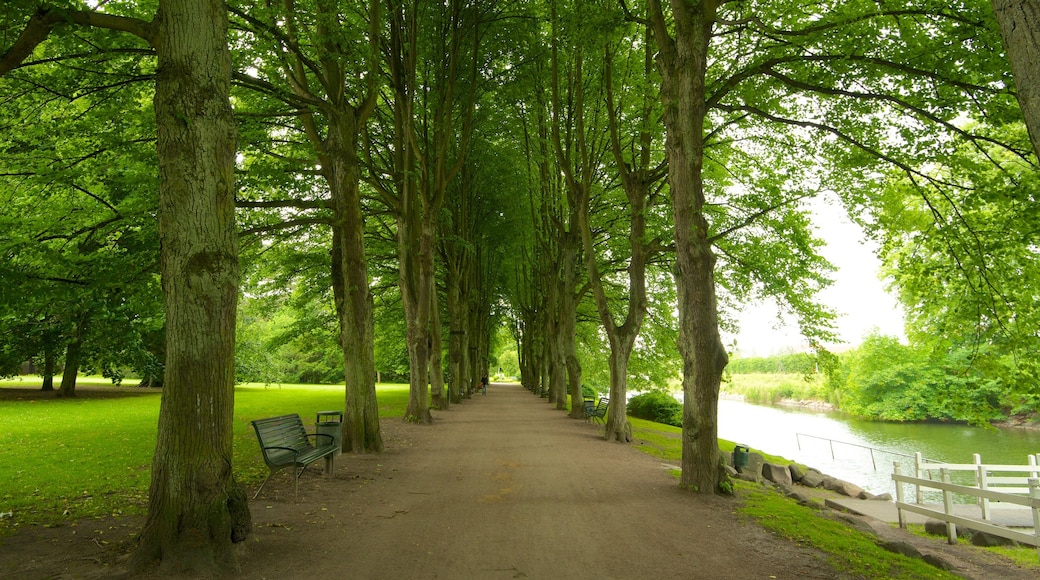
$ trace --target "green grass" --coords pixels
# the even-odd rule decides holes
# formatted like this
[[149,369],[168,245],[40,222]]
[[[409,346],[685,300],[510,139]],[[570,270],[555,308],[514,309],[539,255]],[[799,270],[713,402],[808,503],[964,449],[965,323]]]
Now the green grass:
[[[973,546],[968,539],[962,537],[958,537],[958,544],[971,549],[984,550],[998,554],[1012,561],[1022,568],[1040,571],[1040,564],[1037,557],[1037,548],[1029,546],[998,546],[985,548]],[[929,534],[925,531],[924,526],[919,524],[908,524],[907,529],[913,534],[924,537],[935,538],[936,536]]]
[[[146,506],[152,456],[155,446],[160,397],[157,391],[127,387],[128,397],[99,399],[91,398],[56,399],[52,394],[31,394],[29,399],[0,402],[0,512],[13,514],[0,520],[0,534],[9,534],[19,526],[31,524],[56,525],[88,516],[142,514]],[[235,388],[233,451],[235,477],[245,485],[258,485],[267,474],[249,422],[256,418],[297,412],[307,425],[322,410],[343,410],[345,393],[343,386],[285,385],[280,387],[249,384]],[[402,417],[408,400],[408,385],[381,385],[377,386],[380,418]],[[26,388],[29,384],[17,381],[0,381],[0,387]]]
[[804,506],[779,494],[760,486],[744,482],[737,482],[737,489],[745,503],[739,512],[754,519],[762,526],[780,536],[800,544],[818,549],[828,554],[830,563],[838,570],[855,577],[886,579],[954,579],[960,577],[934,567],[921,560],[889,552],[877,545],[873,536],[859,531],[843,522],[827,517],[820,510]]
[[[922,561],[893,553],[880,547],[873,536],[859,531],[842,522],[826,517],[825,512],[802,505],[770,489],[738,480],[734,482],[736,492],[743,502],[740,512],[776,534],[799,544],[813,547],[829,555],[831,564],[837,569],[856,577],[876,579],[941,579],[958,577],[935,568]],[[676,462],[681,460],[681,428],[629,417],[636,443],[641,451],[658,458]],[[790,465],[789,460],[777,456],[762,454],[767,462]],[[731,453],[735,443],[719,439],[719,448],[726,453]],[[1027,550],[1033,557],[1035,565],[1036,550]],[[677,478],[681,475],[677,469],[671,472]]]

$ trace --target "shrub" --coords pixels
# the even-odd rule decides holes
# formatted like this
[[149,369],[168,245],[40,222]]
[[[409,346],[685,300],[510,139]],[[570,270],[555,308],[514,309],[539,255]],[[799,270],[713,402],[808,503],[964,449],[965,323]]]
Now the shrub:
[[629,415],[642,419],[679,427],[682,425],[682,404],[669,394],[661,391],[652,391],[634,397],[628,402],[627,409]]

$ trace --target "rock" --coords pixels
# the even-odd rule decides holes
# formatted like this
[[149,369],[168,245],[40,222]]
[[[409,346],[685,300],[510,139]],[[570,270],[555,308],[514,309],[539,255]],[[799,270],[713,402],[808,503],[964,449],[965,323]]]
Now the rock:
[[800,482],[805,475],[807,469],[797,464],[793,463],[788,466],[791,477],[792,482]]
[[818,508],[820,507],[819,502],[807,494],[792,489],[786,492],[786,497],[796,500],[800,505]]
[[951,571],[955,569],[950,563],[933,554],[924,554],[922,560],[932,566],[945,571]]
[[761,454],[757,453],[748,453],[748,467],[739,467],[738,470],[741,474],[749,474],[754,476],[756,481],[760,480],[762,476],[762,467],[765,462]]
[[820,487],[823,483],[825,477],[822,473],[815,469],[809,468],[799,482],[804,486],[812,488]]
[[892,501],[892,497],[890,493],[886,492],[881,494],[875,495],[870,499],[878,501]]
[[984,532],[973,531],[971,538],[971,543],[976,546],[984,547],[1005,546],[1016,546],[1020,545],[1016,541]]
[[888,551],[913,558],[922,558],[921,553],[912,545],[904,541],[889,541],[881,543],[881,546]]
[[824,488],[852,498],[858,497],[864,490],[856,485],[846,481],[831,477],[825,477],[823,484]]
[[[945,537],[947,533],[946,530],[946,523],[945,521],[933,518],[928,518],[924,525],[925,532],[932,535],[941,536]],[[957,536],[963,538],[971,538],[973,531],[962,526],[957,526],[956,531]]]
[[785,466],[764,462],[761,469],[762,477],[767,480],[782,485],[788,486],[793,483],[789,469]]
[[746,472],[742,471],[736,474],[736,478],[741,480],[746,481],[757,483],[761,482],[761,478],[751,473]]
[[735,477],[737,474],[737,470],[727,463],[727,464],[724,465],[724,469],[728,476],[731,477]]

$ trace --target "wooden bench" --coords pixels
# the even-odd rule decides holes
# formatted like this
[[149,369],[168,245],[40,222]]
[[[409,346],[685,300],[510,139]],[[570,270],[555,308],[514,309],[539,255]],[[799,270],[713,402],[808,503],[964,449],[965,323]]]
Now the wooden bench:
[[584,399],[584,416],[586,421],[593,420],[603,423],[609,404],[609,398],[605,397],[600,397],[597,403],[593,406],[592,399]]
[[[255,420],[251,422],[256,433],[264,460],[270,470],[269,475],[254,495],[254,500],[266,484],[276,472],[287,467],[292,467],[294,476],[294,501],[298,496],[298,481],[306,467],[321,458],[325,459],[325,478],[334,471],[334,457],[337,449],[333,435],[324,434],[308,434],[305,430],[299,414],[291,414]],[[314,438],[313,444],[309,438]]]

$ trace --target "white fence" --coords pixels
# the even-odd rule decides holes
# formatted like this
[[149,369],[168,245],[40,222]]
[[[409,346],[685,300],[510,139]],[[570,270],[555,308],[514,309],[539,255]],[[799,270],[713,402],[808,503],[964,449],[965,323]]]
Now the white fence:
[[[1027,465],[985,465],[978,454],[974,454],[974,462],[970,464],[956,464],[925,462],[917,452],[913,475],[902,475],[900,463],[896,462],[892,478],[896,486],[896,504],[901,529],[906,527],[904,510],[947,522],[947,536],[950,543],[956,543],[956,526],[960,525],[1036,547],[1040,556],[1040,468],[1037,455],[1029,456]],[[1032,515],[1032,531],[1027,528],[1014,529],[992,521],[991,501],[1027,507]],[[967,496],[975,499],[981,518],[955,513],[953,495]],[[937,490],[942,496],[942,506],[923,504],[921,489]],[[916,488],[916,503],[907,503],[904,484]],[[952,483],[952,476],[967,483]]]

